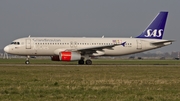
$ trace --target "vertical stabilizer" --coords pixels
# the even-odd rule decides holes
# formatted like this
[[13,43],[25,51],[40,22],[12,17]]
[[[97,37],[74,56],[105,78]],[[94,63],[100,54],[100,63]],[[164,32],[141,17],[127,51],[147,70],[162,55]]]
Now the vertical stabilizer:
[[168,14],[168,12],[160,12],[154,19],[147,28],[143,31],[141,35],[140,35],[135,38],[142,38],[157,39],[162,39],[164,32],[166,21]]

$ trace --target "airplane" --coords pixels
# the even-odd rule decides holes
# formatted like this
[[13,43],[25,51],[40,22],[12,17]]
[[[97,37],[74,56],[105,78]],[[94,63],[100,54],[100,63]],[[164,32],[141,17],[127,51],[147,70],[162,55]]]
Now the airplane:
[[29,64],[30,62],[29,60],[30,56],[51,56],[51,60],[54,61],[78,61],[78,64],[81,65],[85,64],[87,65],[91,65],[92,63],[91,57],[102,56],[119,56],[137,53],[146,51],[158,48],[172,44],[173,40],[166,40],[162,39],[163,37],[166,22],[168,14],[169,13],[165,11],[161,11],[152,21],[146,29],[138,36],[134,38],[133,37],[127,38],[120,38],[116,37],[112,38],[107,38],[103,36],[101,37],[30,37],[32,36],[17,39],[15,40],[10,44],[6,46],[5,45],[4,51],[10,54],[20,55],[25,56],[27,56],[25,63],[25,64]]

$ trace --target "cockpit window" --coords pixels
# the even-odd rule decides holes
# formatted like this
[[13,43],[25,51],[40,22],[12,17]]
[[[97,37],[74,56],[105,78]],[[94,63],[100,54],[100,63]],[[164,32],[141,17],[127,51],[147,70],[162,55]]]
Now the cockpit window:
[[20,42],[13,42],[10,44],[19,45],[20,45]]

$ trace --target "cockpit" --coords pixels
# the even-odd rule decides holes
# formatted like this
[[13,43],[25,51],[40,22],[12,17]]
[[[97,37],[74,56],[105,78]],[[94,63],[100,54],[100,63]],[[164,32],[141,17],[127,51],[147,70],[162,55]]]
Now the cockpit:
[[19,45],[20,45],[20,42],[13,42],[10,44]]

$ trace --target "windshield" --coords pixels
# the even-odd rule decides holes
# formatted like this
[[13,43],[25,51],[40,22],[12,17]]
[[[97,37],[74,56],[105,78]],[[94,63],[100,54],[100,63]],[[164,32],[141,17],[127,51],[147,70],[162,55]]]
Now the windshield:
[[20,42],[11,42],[11,44],[20,45]]

